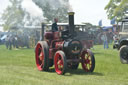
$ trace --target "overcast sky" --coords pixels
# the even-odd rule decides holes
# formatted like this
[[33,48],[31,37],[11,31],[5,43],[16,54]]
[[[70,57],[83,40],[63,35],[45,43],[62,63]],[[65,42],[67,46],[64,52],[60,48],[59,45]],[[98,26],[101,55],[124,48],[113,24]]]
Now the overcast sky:
[[[106,26],[110,25],[110,21],[107,19],[106,10],[105,12],[104,8],[109,1],[110,0],[70,0],[70,3],[72,7],[74,12],[75,12],[75,23],[77,23],[88,22],[93,24],[98,25],[99,20],[101,20],[102,19],[104,27],[105,26]],[[28,10],[26,11],[32,12],[30,13],[34,16],[39,16],[37,15],[41,16],[42,12],[32,1],[33,0],[24,0],[23,4],[22,2],[23,6]],[[9,4],[9,0],[0,0],[0,15],[7,6]]]
[[99,20],[101,20],[102,19],[104,27],[105,26],[106,26],[110,24],[110,22],[107,18],[106,11],[105,12],[104,8],[109,1],[110,0],[70,0],[70,2],[72,6],[73,10],[75,13],[75,21],[76,23],[85,22],[89,22],[93,24],[98,25]]

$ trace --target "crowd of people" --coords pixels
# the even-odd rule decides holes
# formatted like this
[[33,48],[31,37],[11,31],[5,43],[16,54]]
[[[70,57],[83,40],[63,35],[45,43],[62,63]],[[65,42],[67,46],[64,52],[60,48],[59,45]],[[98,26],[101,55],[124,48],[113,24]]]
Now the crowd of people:
[[0,41],[2,38],[2,43],[0,44],[5,44],[6,48],[10,50],[13,48],[27,47],[28,48],[35,47],[36,43],[39,41],[40,37],[39,35],[41,34],[36,31],[33,32],[35,33],[30,32],[32,33],[21,32],[23,33],[9,32],[8,32],[3,35],[4,36],[0,38]]
[[118,39],[118,32],[113,32],[105,31],[103,32],[102,33],[101,40],[103,41],[103,45],[104,49],[108,49],[109,48],[109,44],[112,44],[113,41],[115,43]]
[[[84,35],[86,39],[87,37],[88,36],[90,40],[93,40],[93,44],[98,44],[96,43],[101,44],[103,43],[103,47],[104,49],[108,49],[109,47],[109,43],[112,43],[114,41],[115,42],[116,41],[118,37],[117,38],[118,33],[117,32],[113,32],[111,29],[111,31],[107,30],[108,31],[99,30],[101,31],[93,33],[87,32],[83,32],[87,35]],[[21,42],[22,42],[22,46],[23,44],[27,46],[28,49],[29,47],[29,45],[27,41],[30,41],[30,37],[26,35],[23,36],[19,35],[21,36],[13,35],[10,34],[9,36],[8,34],[5,40],[5,44],[7,49],[12,49],[12,45],[14,48],[18,48],[19,47]],[[56,17],[54,20],[54,23],[52,25],[52,32],[61,31],[62,30],[61,27],[60,28],[57,24],[58,20]],[[35,33],[37,34],[34,36],[36,36],[34,41],[36,42],[34,43],[37,43],[39,39],[37,39],[37,36],[39,38],[40,33]],[[38,34],[38,36],[36,35]]]

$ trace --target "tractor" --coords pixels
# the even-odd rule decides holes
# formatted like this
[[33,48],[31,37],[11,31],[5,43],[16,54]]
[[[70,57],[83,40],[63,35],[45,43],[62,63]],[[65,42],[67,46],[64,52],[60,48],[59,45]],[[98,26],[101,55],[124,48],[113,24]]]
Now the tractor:
[[83,45],[80,40],[76,39],[77,35],[74,29],[75,29],[74,24],[74,12],[70,12],[68,13],[69,17],[69,25],[66,30],[54,32],[51,31],[45,32],[44,31],[46,25],[44,24],[43,23],[41,29],[41,34],[42,38],[40,42],[39,40],[35,48],[35,57],[37,69],[40,71],[49,71],[49,68],[53,66],[53,64],[55,68],[55,72],[60,75],[64,75],[68,70],[69,69],[77,69],[79,65],[80,62],[84,71],[85,69],[85,72],[93,72],[95,67],[95,61],[94,54],[90,51],[92,50],[85,48],[87,47]]
[[113,46],[115,48],[119,50],[119,54],[121,63],[124,64],[128,64],[128,17],[127,17],[123,19],[122,18],[120,31],[118,36],[119,36]]

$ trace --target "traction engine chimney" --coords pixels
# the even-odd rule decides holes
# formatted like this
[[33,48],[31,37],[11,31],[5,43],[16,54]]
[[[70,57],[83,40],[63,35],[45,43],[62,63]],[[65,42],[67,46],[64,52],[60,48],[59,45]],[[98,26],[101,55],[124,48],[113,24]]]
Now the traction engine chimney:
[[74,23],[74,12],[70,12],[68,13],[69,17],[69,30],[72,36],[74,36],[74,26],[75,28]]

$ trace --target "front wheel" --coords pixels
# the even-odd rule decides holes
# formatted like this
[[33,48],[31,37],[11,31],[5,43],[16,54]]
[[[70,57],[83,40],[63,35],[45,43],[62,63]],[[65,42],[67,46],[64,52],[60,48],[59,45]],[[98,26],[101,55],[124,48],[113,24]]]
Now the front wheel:
[[120,60],[122,64],[128,64],[128,45],[123,45],[122,47],[121,45],[120,52]]
[[81,60],[82,68],[87,72],[93,72],[95,67],[95,59],[93,53],[88,49],[84,51],[83,51],[81,55],[82,62]]
[[46,71],[48,71],[49,67],[48,62],[49,64],[49,57],[48,59],[49,55],[48,52],[49,54],[48,49],[48,47],[47,42],[43,41],[39,41],[36,46],[35,51],[36,63],[38,70],[43,71],[41,70]]
[[58,51],[55,53],[54,60],[55,70],[57,74],[61,75],[65,74],[67,66],[66,57],[63,51]]

